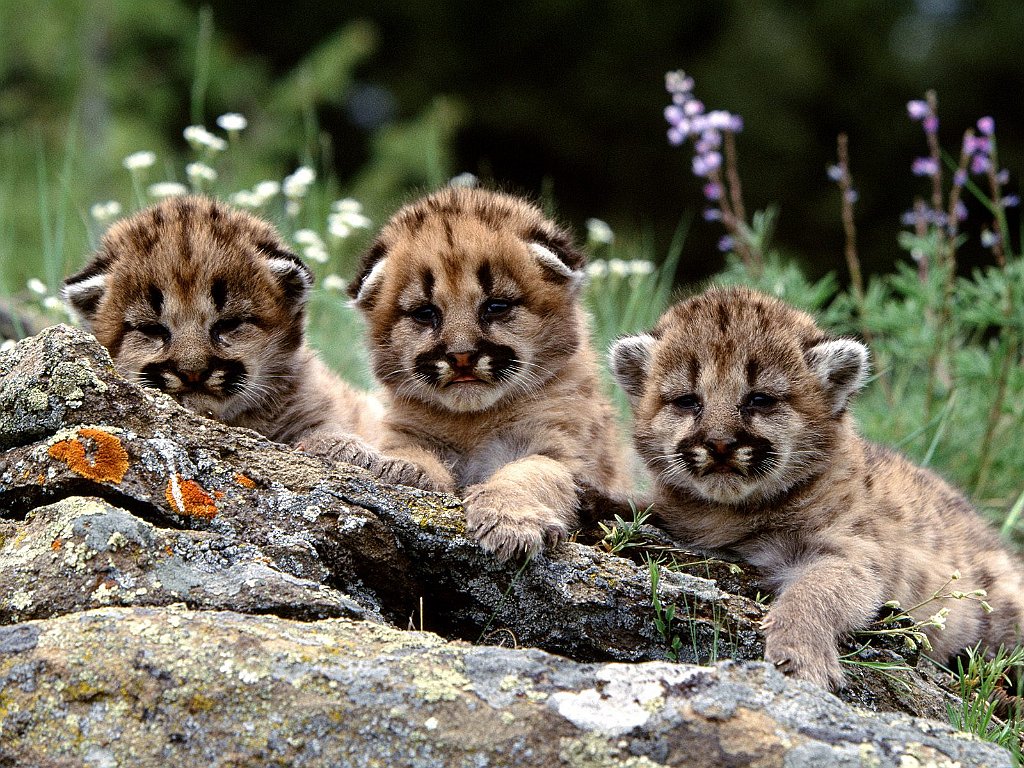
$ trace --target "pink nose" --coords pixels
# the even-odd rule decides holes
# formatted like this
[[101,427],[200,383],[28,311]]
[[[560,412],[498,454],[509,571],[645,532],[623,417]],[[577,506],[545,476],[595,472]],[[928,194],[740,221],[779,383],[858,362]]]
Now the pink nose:
[[451,353],[450,357],[454,360],[455,367],[465,368],[470,366],[472,362],[473,352],[460,352],[458,353]]

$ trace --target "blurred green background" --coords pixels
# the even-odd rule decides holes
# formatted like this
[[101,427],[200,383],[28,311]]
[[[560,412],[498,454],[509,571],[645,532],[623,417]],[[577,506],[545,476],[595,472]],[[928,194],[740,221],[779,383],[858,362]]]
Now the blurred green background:
[[[235,110],[250,119],[243,135],[245,162],[218,167],[223,187],[245,188],[262,178],[280,178],[300,163],[313,164],[334,191],[358,197],[377,224],[409,195],[466,170],[511,189],[554,199],[558,213],[581,233],[583,220],[594,215],[610,222],[620,241],[643,240],[663,255],[682,216],[695,215],[679,264],[680,280],[699,279],[720,269],[719,227],[699,221],[701,184],[691,176],[689,152],[665,142],[663,72],[680,67],[693,75],[707,107],[728,109],[746,118],[738,146],[748,209],[780,206],[775,244],[815,275],[834,269],[843,275],[838,193],[826,177],[838,131],[850,134],[862,260],[869,271],[887,270],[902,256],[895,242],[900,215],[927,186],[908,172],[912,157],[925,152],[923,134],[907,117],[904,103],[933,87],[939,94],[942,143],[955,149],[963,130],[984,114],[995,116],[1003,163],[1016,172],[1024,159],[1024,4],[1016,0],[869,0],[708,2],[539,0],[507,3],[294,0],[290,3],[158,0],[44,0],[31,5],[0,1],[0,291],[19,291],[33,275],[50,283],[82,262],[97,232],[86,211],[97,200],[131,200],[131,181],[120,161],[131,152],[148,148],[159,155],[152,177],[184,179],[184,127]],[[964,270],[988,257],[969,242],[960,253]]]

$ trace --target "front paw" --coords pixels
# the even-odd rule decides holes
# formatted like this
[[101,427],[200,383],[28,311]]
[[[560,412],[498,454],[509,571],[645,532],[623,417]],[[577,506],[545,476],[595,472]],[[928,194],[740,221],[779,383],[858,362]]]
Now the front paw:
[[391,484],[404,485],[430,491],[450,490],[436,482],[418,466],[402,459],[390,457],[358,438],[352,437],[342,439],[329,437],[316,436],[300,443],[298,447],[308,453],[327,458],[335,462],[346,463],[364,468],[383,481]]
[[553,546],[567,538],[569,530],[566,518],[543,504],[512,499],[499,491],[483,485],[470,488],[465,497],[466,523],[467,534],[476,540],[484,550],[492,553],[501,561],[507,560],[522,554],[531,556],[543,550],[545,546]]
[[803,636],[793,632],[781,632],[773,629],[770,615],[763,625],[766,630],[765,660],[771,662],[783,673],[801,680],[808,681],[826,689],[836,690],[844,687],[845,682],[835,642],[827,633]]

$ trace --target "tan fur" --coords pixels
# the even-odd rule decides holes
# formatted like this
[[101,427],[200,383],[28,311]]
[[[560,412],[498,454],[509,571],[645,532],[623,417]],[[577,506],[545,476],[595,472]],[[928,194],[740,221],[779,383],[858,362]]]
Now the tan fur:
[[447,188],[402,208],[382,230],[350,290],[368,320],[372,365],[388,394],[382,449],[388,454],[417,464],[429,478],[428,487],[465,493],[468,532],[503,559],[520,552],[535,552],[566,537],[576,518],[576,482],[610,490],[624,490],[622,451],[611,406],[601,390],[596,361],[589,347],[587,323],[577,299],[585,261],[566,234],[523,199],[479,189]]
[[378,435],[383,406],[372,396],[354,389],[332,374],[304,342],[304,306],[314,275],[285,246],[271,224],[206,197],[169,198],[113,225],[102,239],[98,250],[84,270],[66,280],[63,294],[98,340],[108,348],[119,371],[130,380],[159,388],[194,411],[231,425],[250,428],[276,441],[302,446],[314,452],[373,465],[373,452],[366,443]]
[[[747,289],[715,289],[671,307],[650,335],[621,340],[611,350],[612,367],[634,405],[636,446],[656,476],[656,510],[667,530],[682,541],[706,550],[730,553],[756,565],[771,581],[777,595],[766,620],[766,657],[785,671],[822,685],[842,685],[836,641],[843,635],[871,622],[885,602],[895,600],[908,609],[928,600],[938,590],[986,590],[993,612],[987,615],[978,599],[932,601],[912,613],[919,620],[948,607],[945,630],[928,630],[934,657],[941,661],[979,642],[993,649],[1017,644],[1024,615],[1023,581],[1019,567],[963,497],[936,475],[860,438],[847,411],[847,400],[864,381],[867,363],[866,349],[856,341],[828,338],[808,315]],[[956,570],[962,578],[947,584]]]

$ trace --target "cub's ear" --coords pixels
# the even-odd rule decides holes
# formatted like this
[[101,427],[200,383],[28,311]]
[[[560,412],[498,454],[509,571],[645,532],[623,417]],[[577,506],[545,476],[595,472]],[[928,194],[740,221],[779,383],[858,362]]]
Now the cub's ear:
[[61,289],[61,295],[66,304],[87,328],[91,328],[97,314],[99,305],[107,291],[109,282],[109,261],[99,257],[92,261],[81,271],[65,280]]
[[812,371],[819,379],[829,400],[833,416],[839,416],[845,411],[851,396],[866,383],[869,370],[869,352],[866,346],[859,342],[851,339],[835,339],[820,343],[808,349],[805,353],[805,359]]
[[547,269],[569,281],[571,290],[575,291],[583,284],[585,277],[584,269],[586,261],[584,254],[576,248],[569,234],[557,228],[549,229],[536,228],[527,235],[528,247],[542,265]]
[[309,292],[315,283],[315,276],[309,268],[296,254],[277,246],[264,245],[259,248],[266,257],[268,266],[282,288],[287,299],[294,303],[296,307],[301,309],[308,298]]
[[381,240],[377,240],[363,257],[355,278],[348,287],[348,292],[354,306],[363,310],[370,309],[379,290],[384,270],[387,260],[387,247]]
[[636,406],[642,396],[647,378],[649,374],[654,345],[656,341],[654,337],[646,334],[622,338],[613,343],[608,356],[610,369],[615,379],[626,393],[632,406]]

